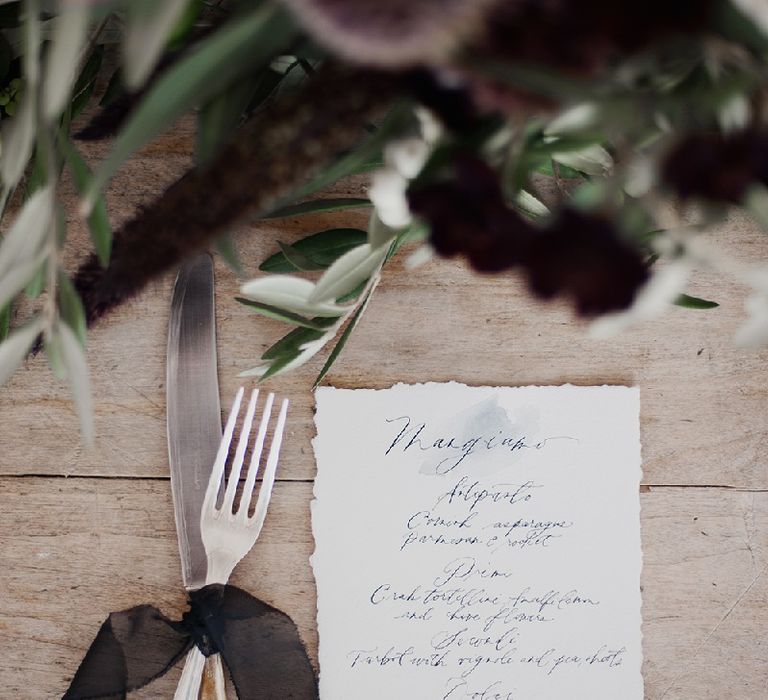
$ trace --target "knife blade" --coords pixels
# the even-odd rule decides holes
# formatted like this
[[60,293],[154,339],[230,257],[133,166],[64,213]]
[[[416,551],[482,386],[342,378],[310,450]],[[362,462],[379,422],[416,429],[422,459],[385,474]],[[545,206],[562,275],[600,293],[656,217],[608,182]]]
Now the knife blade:
[[211,470],[222,435],[217,368],[213,264],[210,255],[204,254],[184,264],[179,272],[174,286],[168,332],[166,389],[167,397],[167,431],[172,493],[184,585],[188,590],[202,587],[206,584],[207,562],[200,530],[201,510]]

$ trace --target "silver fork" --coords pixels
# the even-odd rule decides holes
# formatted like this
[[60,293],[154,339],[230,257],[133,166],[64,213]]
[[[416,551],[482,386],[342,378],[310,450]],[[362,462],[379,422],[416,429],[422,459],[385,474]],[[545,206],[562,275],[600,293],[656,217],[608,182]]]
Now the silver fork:
[[[254,389],[251,396],[229,474],[225,480],[225,467],[244,391],[242,386],[238,391],[225,428],[209,481],[201,513],[201,533],[207,556],[208,568],[206,583],[226,583],[238,562],[251,550],[259,535],[265,519],[275,479],[288,404],[287,398],[282,401],[264,470],[262,484],[253,514],[249,516],[258,471],[274,400],[274,393],[268,395],[258,428],[241,498],[235,508],[236,494],[253,423],[259,391]],[[205,658],[195,645],[188,654],[174,700],[197,700]],[[213,680],[214,698],[226,698],[219,654],[211,657],[213,667],[206,670]],[[216,505],[222,487],[224,491],[221,506]]]

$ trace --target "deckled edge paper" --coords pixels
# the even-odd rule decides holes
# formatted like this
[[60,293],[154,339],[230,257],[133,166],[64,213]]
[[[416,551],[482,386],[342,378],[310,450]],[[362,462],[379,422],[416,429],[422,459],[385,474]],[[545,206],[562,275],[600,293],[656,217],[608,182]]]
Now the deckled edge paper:
[[[622,487],[633,488],[636,498],[632,499],[630,518],[637,523],[626,543],[632,550],[628,563],[637,582],[636,591],[626,592],[623,608],[631,611],[634,629],[626,631],[635,643],[633,658],[625,660],[635,677],[628,692],[622,695],[622,700],[643,700],[642,661],[642,599],[640,587],[642,564],[639,487],[642,477],[639,425],[640,396],[638,388],[612,385],[577,387],[572,385],[533,387],[471,387],[456,382],[407,385],[399,383],[388,389],[339,389],[321,386],[316,392],[317,405],[315,419],[317,434],[313,442],[318,468],[312,505],[312,521],[316,547],[311,559],[317,582],[318,596],[317,600],[319,645],[320,689],[322,700],[343,700],[338,689],[344,687],[345,677],[337,678],[338,664],[328,663],[339,655],[349,655],[349,649],[332,647],[329,637],[339,644],[339,626],[343,628],[349,615],[355,616],[350,599],[350,610],[329,607],[332,601],[337,607],[340,602],[331,600],[337,582],[352,575],[358,563],[354,559],[356,552],[349,552],[348,567],[344,567],[344,558],[334,557],[335,570],[331,571],[323,558],[331,545],[335,534],[324,530],[317,514],[334,507],[333,499],[342,495],[329,492],[334,480],[331,475],[344,450],[333,442],[333,421],[343,418],[331,416],[333,397],[388,394],[408,402],[407,392],[411,390],[426,391],[436,387],[439,393],[448,387],[488,394],[516,392],[560,392],[562,398],[575,395],[586,396],[594,392],[623,394],[629,404],[622,428],[627,431],[623,437],[628,456]],[[509,690],[494,685],[485,689],[480,686],[465,692],[459,687],[442,695],[431,690],[427,693],[419,689],[419,675],[410,671],[415,685],[408,691],[397,690],[404,699],[469,700],[528,700],[532,698],[550,698],[547,694],[528,693],[523,687]],[[380,689],[387,684],[387,674],[381,673],[376,686],[365,689],[365,698],[395,697]],[[563,690],[562,698],[580,698],[575,688]],[[473,404],[470,394],[460,409]],[[356,424],[353,419],[348,426],[354,433]],[[398,525],[389,524],[394,530]],[[375,629],[371,636],[376,637]]]

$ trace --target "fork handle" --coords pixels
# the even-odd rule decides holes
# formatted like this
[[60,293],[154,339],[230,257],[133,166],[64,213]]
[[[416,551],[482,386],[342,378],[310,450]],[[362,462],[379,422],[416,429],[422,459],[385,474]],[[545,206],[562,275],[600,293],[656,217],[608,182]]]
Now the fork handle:
[[181,677],[174,695],[174,700],[198,700],[198,693],[205,663],[205,658],[197,647],[194,645],[187,655]]
[[226,700],[226,695],[224,679],[220,656],[216,653],[206,659],[196,646],[188,652],[182,674],[174,696],[174,700]]
[[200,692],[199,700],[226,700],[226,694],[225,683],[221,658],[220,654],[214,654],[207,658],[205,665]]

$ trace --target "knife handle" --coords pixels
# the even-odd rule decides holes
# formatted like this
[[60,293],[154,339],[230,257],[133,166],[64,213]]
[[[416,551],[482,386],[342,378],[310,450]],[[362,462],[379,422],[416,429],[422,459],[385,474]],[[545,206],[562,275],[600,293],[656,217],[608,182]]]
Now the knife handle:
[[214,654],[206,659],[205,667],[201,684],[199,700],[226,700],[226,694],[225,683],[220,654]]

